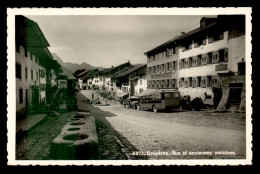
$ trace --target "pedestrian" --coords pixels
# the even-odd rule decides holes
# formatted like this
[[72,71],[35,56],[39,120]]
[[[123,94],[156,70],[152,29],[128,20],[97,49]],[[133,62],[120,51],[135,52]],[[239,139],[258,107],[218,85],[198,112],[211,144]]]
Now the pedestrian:
[[94,100],[94,93],[92,93],[92,100]]

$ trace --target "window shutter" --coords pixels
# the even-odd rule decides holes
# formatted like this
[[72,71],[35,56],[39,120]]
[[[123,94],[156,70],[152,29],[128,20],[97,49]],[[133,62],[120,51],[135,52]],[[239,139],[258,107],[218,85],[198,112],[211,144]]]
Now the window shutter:
[[227,62],[228,62],[228,48],[226,48],[224,52],[224,61]]
[[212,38],[214,37],[209,37],[208,39],[208,43],[212,43],[214,39]]
[[212,54],[213,58],[212,62],[215,63],[219,62],[219,51],[214,51]]
[[222,40],[224,39],[224,33],[222,33],[224,32],[220,33],[219,39]]
[[204,45],[206,45],[206,39],[204,39],[202,43]]

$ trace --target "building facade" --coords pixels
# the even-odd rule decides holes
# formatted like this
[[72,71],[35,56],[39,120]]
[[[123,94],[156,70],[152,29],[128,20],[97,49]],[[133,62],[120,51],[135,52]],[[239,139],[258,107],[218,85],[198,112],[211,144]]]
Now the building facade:
[[[245,82],[244,78],[245,72],[245,16],[235,15],[222,15],[215,18],[202,18],[200,22],[200,27],[186,33],[184,33],[161,45],[145,53],[147,56],[148,62],[147,66],[148,74],[148,88],[159,88],[170,87],[171,82],[169,77],[174,80],[174,85],[171,87],[178,87],[179,90],[182,96],[189,95],[191,99],[198,97],[202,99],[205,104],[218,106],[218,108],[224,109],[233,101],[239,102],[240,104],[244,97],[244,90]],[[173,44],[175,45],[175,54],[167,50],[171,49]],[[176,71],[169,71],[173,66]],[[169,63],[174,62],[172,67]],[[240,96],[237,98],[233,96]]]
[[46,77],[47,72],[49,72],[53,69],[59,68],[61,66],[55,62],[53,64],[53,58],[51,54],[48,49],[49,45],[48,41],[47,41],[37,23],[23,16],[17,15],[15,21],[15,38],[16,52],[15,56],[16,64],[16,112],[18,117],[23,114],[29,111],[37,109],[41,105],[46,105],[46,86],[51,85],[51,81],[49,77],[50,76]]

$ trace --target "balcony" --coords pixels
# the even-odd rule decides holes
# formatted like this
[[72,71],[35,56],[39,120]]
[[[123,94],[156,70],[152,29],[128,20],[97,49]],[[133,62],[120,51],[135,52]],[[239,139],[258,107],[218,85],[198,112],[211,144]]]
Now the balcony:
[[223,63],[225,64],[217,64],[215,67],[216,74],[217,73],[228,73],[227,63]]

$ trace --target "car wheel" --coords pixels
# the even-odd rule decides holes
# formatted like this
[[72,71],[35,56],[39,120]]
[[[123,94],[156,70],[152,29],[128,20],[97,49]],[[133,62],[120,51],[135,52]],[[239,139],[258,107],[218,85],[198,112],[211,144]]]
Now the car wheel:
[[157,113],[158,112],[158,108],[157,110],[156,106],[153,106],[152,110],[153,108],[153,112]]

